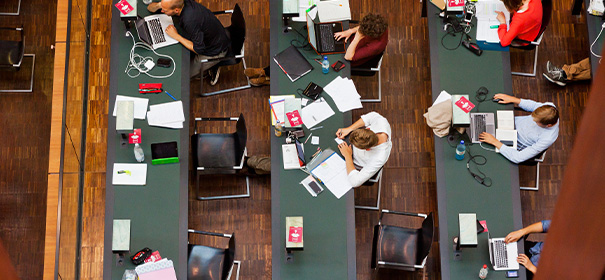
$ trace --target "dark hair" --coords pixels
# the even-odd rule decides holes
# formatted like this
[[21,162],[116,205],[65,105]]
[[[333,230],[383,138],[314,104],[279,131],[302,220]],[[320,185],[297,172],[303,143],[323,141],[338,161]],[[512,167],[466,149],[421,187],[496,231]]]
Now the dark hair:
[[373,38],[377,38],[381,36],[387,29],[388,25],[385,19],[381,15],[373,14],[368,14],[362,18],[359,28],[359,32],[365,36],[368,36]]
[[547,126],[549,125],[553,125],[557,123],[559,118],[559,113],[555,106],[548,105],[543,105],[534,110],[531,115],[538,121],[543,125]]
[[503,3],[509,12],[516,11],[521,7],[523,6],[523,0],[502,0]]

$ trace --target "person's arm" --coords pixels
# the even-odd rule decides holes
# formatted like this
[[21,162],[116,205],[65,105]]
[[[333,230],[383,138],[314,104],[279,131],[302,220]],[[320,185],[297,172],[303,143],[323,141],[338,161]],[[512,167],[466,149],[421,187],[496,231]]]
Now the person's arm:
[[192,41],[185,38],[180,35],[174,25],[169,25],[166,29],[166,34],[173,38],[183,45],[184,47],[197,54],[197,53],[194,49],[194,45]]
[[351,146],[346,143],[341,143],[338,147],[346,162],[346,167],[349,181],[353,187],[358,187],[363,184],[378,172],[385,162],[383,161],[376,161],[372,162],[358,171],[355,167],[353,162],[352,151]]
[[521,99],[513,96],[501,93],[499,93],[494,95],[494,99],[502,99],[497,103],[503,104],[507,104],[511,103],[518,107],[521,102]]
[[341,32],[338,32],[334,33],[334,37],[337,41],[344,38],[345,42],[346,43],[347,43],[350,36],[356,33],[359,28],[359,26],[346,30]]
[[508,234],[505,238],[505,242],[507,243],[516,242],[521,238],[526,235],[533,233],[540,233],[544,232],[543,223],[542,221],[530,225],[526,227],[516,231],[514,231]]
[[502,12],[498,12],[498,17],[497,17],[500,22],[498,29],[498,36],[500,40],[500,44],[504,47],[506,47],[510,45],[512,41],[516,38],[521,31],[524,24],[519,18],[518,20],[519,16],[513,18],[510,24],[508,31],[507,32],[507,27]]
[[341,153],[345,159],[346,165],[347,174],[348,174],[356,169],[353,162],[352,153],[352,147],[348,143],[344,142],[340,144],[339,143],[338,147]]
[[523,254],[519,254],[519,255],[517,258],[517,262],[526,267],[526,269],[530,271],[535,274],[537,270],[537,268],[531,261],[527,255]]
[[147,7],[148,11],[152,13],[154,13],[161,9],[161,3],[159,2],[151,2]]
[[357,47],[359,43],[364,37],[360,32],[357,32],[353,40],[349,45],[345,54],[344,59],[348,61],[352,61],[355,55]]
[[348,127],[344,128],[339,128],[336,133],[336,136],[341,139],[343,139],[352,131],[358,128],[361,128],[366,126],[365,122],[360,117],[360,119]]
[[528,112],[532,112],[536,109],[544,105],[549,105],[555,107],[556,107],[553,103],[549,102],[542,103],[527,99],[521,99],[521,102],[518,104],[519,108],[520,108]]
[[517,150],[510,146],[502,145],[497,149],[500,149],[500,153],[505,157],[512,162],[517,164],[525,161],[530,159],[534,157],[543,151],[545,151],[556,139],[540,139],[535,144],[528,147],[520,151]]

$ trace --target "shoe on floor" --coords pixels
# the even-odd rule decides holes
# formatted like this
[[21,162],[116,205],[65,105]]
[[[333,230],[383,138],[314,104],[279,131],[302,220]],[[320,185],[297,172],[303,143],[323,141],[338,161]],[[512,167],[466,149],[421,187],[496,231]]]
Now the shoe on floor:
[[265,76],[265,72],[263,68],[248,68],[244,70],[244,74],[249,78],[257,78],[261,76]]
[[251,78],[250,80],[250,84],[253,86],[259,87],[261,86],[270,85],[270,78],[265,76],[260,76],[262,77],[255,78]]
[[563,73],[563,70],[555,66],[553,66],[548,60],[546,67],[547,73],[543,73],[543,75],[547,80],[560,86],[565,86],[566,84],[566,80]]
[[218,80],[220,73],[220,68],[216,67],[216,69],[210,68],[208,71],[210,78],[210,84],[214,86],[218,81]]

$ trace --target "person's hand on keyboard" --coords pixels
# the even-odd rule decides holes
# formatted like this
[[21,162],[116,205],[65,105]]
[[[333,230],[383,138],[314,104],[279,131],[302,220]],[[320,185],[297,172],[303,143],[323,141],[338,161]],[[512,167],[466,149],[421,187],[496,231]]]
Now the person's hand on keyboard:
[[526,267],[527,269],[533,273],[536,273],[536,267],[531,261],[525,254],[519,254],[519,256],[517,258],[517,262]]
[[176,40],[179,40],[177,39],[179,35],[179,34],[177,30],[174,25],[169,25],[165,30],[167,35]]
[[508,244],[509,243],[516,242],[526,234],[522,231],[524,230],[518,230],[510,233],[506,236],[504,241]]
[[340,32],[338,32],[334,33],[334,36],[335,40],[339,41],[339,40],[344,38],[345,42],[346,43],[351,35],[355,33],[355,30],[353,29],[348,29],[348,30]]
[[492,145],[499,149],[501,148],[503,144],[492,135],[486,132],[484,132],[479,135],[479,140],[482,142],[484,142]]
[[513,103],[516,105],[518,105],[520,103],[520,99],[516,97],[511,96],[506,94],[500,93],[494,95],[493,99],[500,99],[500,101],[498,101],[498,103],[503,104]]

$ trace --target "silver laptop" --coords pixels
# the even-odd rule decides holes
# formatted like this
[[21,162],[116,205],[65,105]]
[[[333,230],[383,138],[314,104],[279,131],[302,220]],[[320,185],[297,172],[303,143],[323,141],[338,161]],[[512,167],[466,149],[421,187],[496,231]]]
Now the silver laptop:
[[489,249],[490,261],[494,270],[519,270],[519,264],[517,261],[518,252],[517,249],[517,243],[515,242],[506,244],[504,241],[504,238],[491,238],[488,231],[488,245]]
[[495,136],[495,128],[494,113],[470,113],[470,127],[469,131],[472,144],[473,143],[480,143],[479,136],[482,132],[487,132]]
[[144,18],[139,17],[136,21],[136,27],[138,36],[140,40],[148,44],[154,49],[155,49],[179,43],[178,41],[167,35],[165,31],[168,26],[173,24],[172,18],[170,16],[163,14],[159,14],[155,15],[151,15]]

